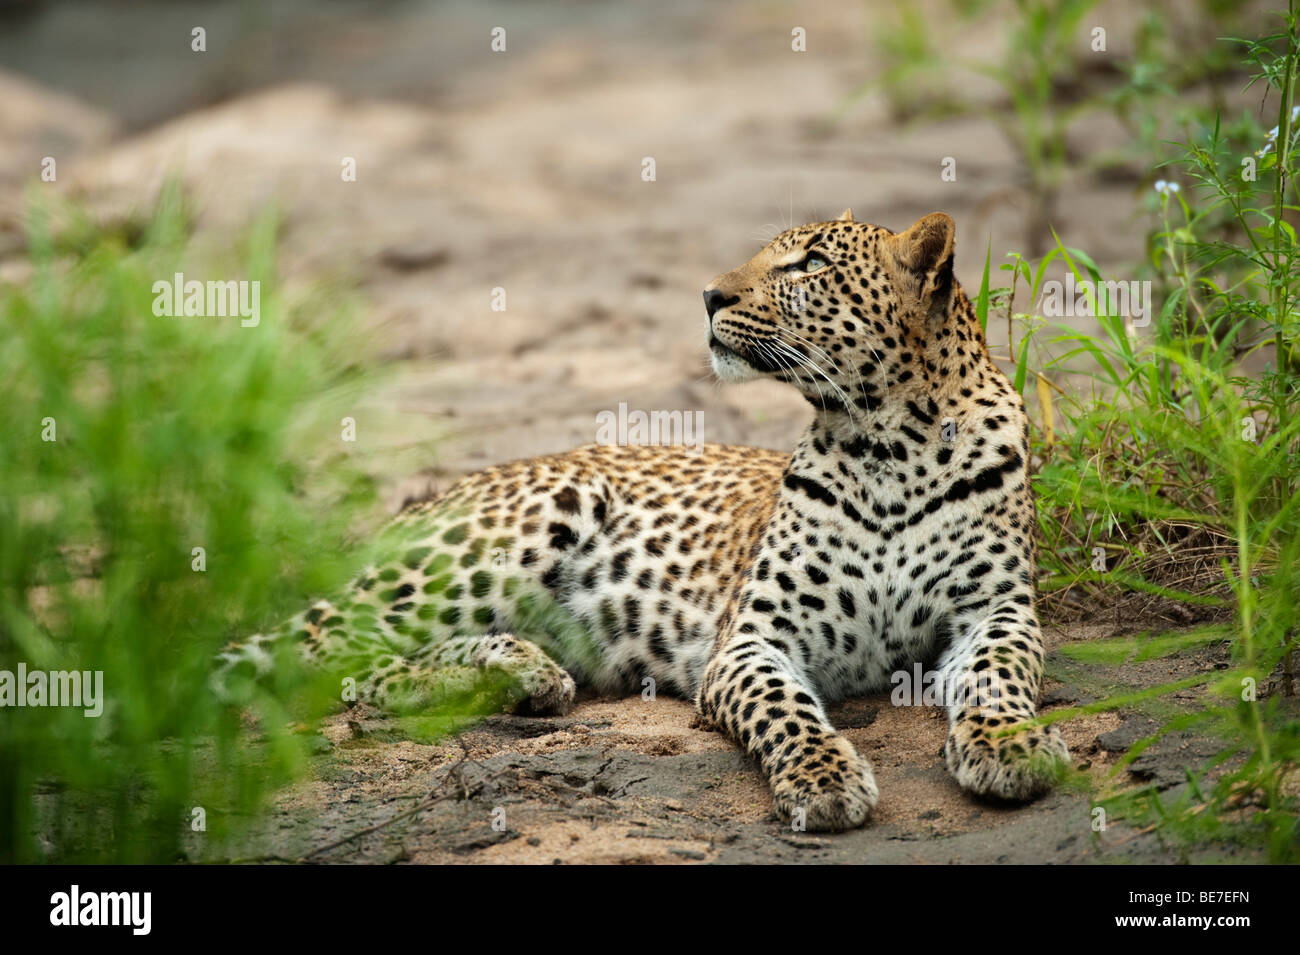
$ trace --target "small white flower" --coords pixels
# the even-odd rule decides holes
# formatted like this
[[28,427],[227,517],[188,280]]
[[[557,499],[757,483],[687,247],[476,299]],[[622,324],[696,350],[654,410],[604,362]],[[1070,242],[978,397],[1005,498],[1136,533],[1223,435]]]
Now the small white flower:
[[[1267,143],[1259,150],[1254,154],[1258,157],[1262,157],[1271,152],[1275,145],[1279,130],[1275,125],[1266,135]],[[1292,111],[1291,119],[1293,124],[1300,115],[1300,106],[1295,106]]]
[[1180,187],[1178,183],[1164,180],[1159,180],[1154,185],[1154,189],[1163,196],[1167,197],[1174,193],[1180,192]]

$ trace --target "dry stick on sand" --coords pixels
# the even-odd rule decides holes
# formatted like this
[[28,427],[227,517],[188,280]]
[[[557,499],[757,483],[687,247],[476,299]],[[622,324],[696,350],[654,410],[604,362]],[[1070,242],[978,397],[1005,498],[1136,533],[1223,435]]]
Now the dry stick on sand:
[[[462,756],[449,770],[437,787],[416,805],[398,813],[388,819],[357,831],[311,851],[296,862],[305,862],[354,840],[385,828],[403,819],[414,815],[446,799],[453,797],[464,799],[476,794],[489,782],[504,774],[502,770],[491,774],[471,786],[465,784],[462,774],[463,768],[467,763],[480,764],[469,756],[469,750],[461,736],[457,735],[456,740],[462,750]],[[460,783],[459,792],[444,791],[447,785],[453,778]]]
[[[462,756],[449,770],[437,787],[414,806],[380,822],[359,830],[318,848],[298,858],[288,858],[276,855],[222,860],[229,864],[244,864],[264,862],[282,862],[296,864],[305,863],[318,856],[364,836],[381,830],[403,819],[419,813],[443,800],[454,796],[464,799],[476,794],[488,783],[502,775],[504,771],[491,774],[471,786],[465,785],[461,775],[463,766],[467,763],[479,764],[468,756],[468,749],[459,734],[456,738],[462,749]],[[442,791],[453,777],[461,784],[459,792],[448,792]]]

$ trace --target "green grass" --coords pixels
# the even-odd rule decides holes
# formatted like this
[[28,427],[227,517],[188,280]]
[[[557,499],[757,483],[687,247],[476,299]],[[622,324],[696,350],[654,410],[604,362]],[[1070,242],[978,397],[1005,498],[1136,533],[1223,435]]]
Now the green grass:
[[[232,820],[258,806],[271,789],[303,772],[309,740],[289,728],[320,713],[332,694],[311,686],[291,666],[250,702],[260,730],[251,737],[206,689],[211,657],[224,643],[301,609],[306,598],[334,589],[356,566],[350,536],[380,519],[370,482],[340,439],[339,420],[353,408],[365,377],[357,337],[345,308],[335,303],[285,301],[275,274],[275,219],[268,215],[233,249],[202,258],[190,248],[187,212],[175,188],[167,190],[156,212],[128,229],[99,227],[73,211],[34,199],[30,211],[30,280],[0,287],[0,377],[5,383],[7,423],[0,455],[0,669],[101,671],[106,702],[98,719],[69,708],[6,709],[0,717],[0,861],[146,862],[183,858],[182,843],[205,815],[203,842],[217,852]],[[244,328],[238,318],[155,316],[153,284],[180,270],[195,278],[261,281],[261,322]]]
[[[1151,280],[1159,310],[1143,328],[1103,297],[1086,297],[1101,332],[1080,331],[1077,323],[1040,314],[1043,294],[1053,276],[1068,272],[1079,285],[1127,275],[1105,275],[1089,255],[1061,241],[1037,260],[1008,254],[1006,284],[997,288],[988,262],[975,306],[982,324],[1006,320],[1014,386],[1037,402],[1033,449],[1039,509],[1043,606],[1060,609],[1067,598],[1097,608],[1136,594],[1193,608],[1226,623],[1181,634],[1147,634],[1064,648],[1068,659],[1111,665],[1158,658],[1227,640],[1228,667],[1051,714],[1050,721],[1142,704],[1167,694],[1200,687],[1205,703],[1199,712],[1174,716],[1152,738],[1138,742],[1111,775],[1118,789],[1105,800],[1108,808],[1188,842],[1212,838],[1265,847],[1274,861],[1298,860],[1300,710],[1294,694],[1293,661],[1300,633],[1296,596],[1300,591],[1300,269],[1296,232],[1286,219],[1300,211],[1296,182],[1297,11],[1294,2],[1281,16],[1282,29],[1258,40],[1234,41],[1279,126],[1270,140],[1252,122],[1225,127],[1216,114],[1202,115],[1184,142],[1165,146],[1151,161],[1152,175],[1178,184],[1154,194],[1149,260],[1133,272]],[[1222,739],[1222,751],[1206,766],[1187,766],[1188,785],[1173,795],[1119,786],[1119,770],[1168,733],[1192,729]],[[1254,175],[1244,174],[1243,156],[1257,159]]]
[[1231,637],[1229,629],[1221,624],[1179,632],[1164,633],[1146,632],[1107,639],[1065,644],[1060,652],[1069,659],[1081,662],[1113,666],[1162,658],[1188,650],[1223,642]]

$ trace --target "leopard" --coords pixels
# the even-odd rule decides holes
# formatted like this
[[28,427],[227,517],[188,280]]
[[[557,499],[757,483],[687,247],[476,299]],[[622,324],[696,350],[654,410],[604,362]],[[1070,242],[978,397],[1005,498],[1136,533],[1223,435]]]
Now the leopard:
[[226,648],[218,657],[214,688],[228,696],[233,676],[256,681],[274,667],[279,649],[352,682],[355,699],[392,713],[427,712],[486,673],[503,677],[511,689],[500,705],[521,715],[568,713],[580,685],[606,695],[661,692],[694,701],[697,725],[719,731],[750,757],[770,787],[774,818],[807,831],[836,832],[864,826],[880,799],[872,765],[828,719],[828,706],[901,686],[899,675],[924,667],[949,726],[940,757],[957,785],[977,800],[1023,804],[1057,784],[1070,756],[1058,728],[1037,714],[1045,646],[1036,608],[1036,511],[1030,476],[1029,424],[1023,399],[990,354],[975,308],[954,275],[955,222],[947,213],[931,213],[900,232],[856,220],[847,209],[839,218],[790,228],[704,289],[709,363],[722,383],[774,378],[806,397],[813,416],[791,452],[721,444],[643,446],[606,443],[487,467],[402,510],[384,532],[381,553],[336,597],[320,600],[278,627]]

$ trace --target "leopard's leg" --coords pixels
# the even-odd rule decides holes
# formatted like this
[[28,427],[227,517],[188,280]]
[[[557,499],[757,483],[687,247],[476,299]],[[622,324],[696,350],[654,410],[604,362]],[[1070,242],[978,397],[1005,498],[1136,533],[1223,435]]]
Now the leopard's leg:
[[238,703],[247,700],[248,685],[265,680],[275,669],[276,655],[291,647],[300,658],[310,664],[318,664],[327,659],[338,659],[345,652],[357,649],[354,645],[344,645],[348,634],[342,629],[348,622],[348,616],[328,600],[319,600],[306,611],[284,621],[274,628],[226,646],[217,654],[209,680],[209,687],[217,698],[227,703]]
[[[359,652],[355,643],[332,645],[330,638],[298,637],[311,663],[328,668],[342,680],[352,679],[357,699],[396,713],[435,709],[442,701],[474,691],[484,673],[502,676],[507,708],[514,712],[533,715],[563,714],[571,708],[577,688],[572,677],[532,641],[506,633],[451,636],[405,654],[376,645]],[[285,635],[275,632],[258,636],[224,654],[213,684],[224,697],[229,698],[225,688],[230,672],[242,667],[251,677],[263,676],[272,667],[268,646]],[[297,634],[311,631],[298,629]]]
[[[389,656],[375,661],[373,669],[368,668],[366,663],[359,661],[355,671],[361,674],[356,686],[356,699],[394,714],[423,713],[433,712],[453,699],[470,697],[482,684],[480,671],[470,666],[447,666],[422,664],[401,656]],[[343,666],[337,672],[348,674],[350,668]]]
[[503,676],[507,707],[516,712],[535,715],[567,713],[577,692],[574,679],[533,641],[509,633],[445,634],[412,638],[399,633],[371,614],[343,610],[323,599],[281,626],[226,649],[219,656],[211,684],[221,699],[236,700],[240,694],[231,692],[231,683],[239,677],[257,680],[272,672],[275,651],[283,644],[294,644],[310,667],[326,669],[355,686],[357,699],[398,713],[435,708],[440,701],[472,691],[486,672]]
[[[588,629],[553,596],[547,583],[563,579],[565,550],[577,548],[578,531],[559,535],[544,518],[546,507],[561,508],[552,498],[519,511],[516,529],[504,516],[492,516],[493,506],[453,497],[395,521],[373,548],[385,558],[361,572],[339,598],[320,602],[273,631],[227,648],[220,656],[214,682],[219,688],[233,672],[256,681],[274,671],[274,658],[292,648],[310,668],[332,674],[356,688],[357,698],[403,709],[436,706],[437,700],[463,686],[465,674],[441,671],[456,667],[506,675],[519,693],[508,692],[510,706],[529,713],[563,712],[573,701],[575,681],[563,667],[589,674],[599,667],[602,648]],[[584,532],[591,531],[570,514],[566,517]]]
[[1056,726],[1014,728],[1034,718],[1044,656],[1040,628],[1032,607],[1013,600],[1004,603],[976,623],[957,632],[937,665],[947,695],[950,730],[943,752],[948,769],[962,787],[979,796],[1018,801],[1036,798],[1051,788],[1070,756]]
[[877,802],[878,793],[870,763],[830,724],[814,689],[791,657],[778,646],[755,635],[762,617],[743,621],[733,636],[720,642],[701,682],[697,703],[703,722],[721,729],[759,762],[773,791],[775,808],[779,816],[810,831],[838,831],[862,825]]
[[507,710],[530,715],[564,714],[572,706],[576,689],[573,678],[532,642],[509,634],[455,636],[406,656],[380,657],[358,682],[357,698],[390,712],[414,712],[431,710],[447,699],[475,691],[484,675],[495,674],[504,678],[502,685]]

